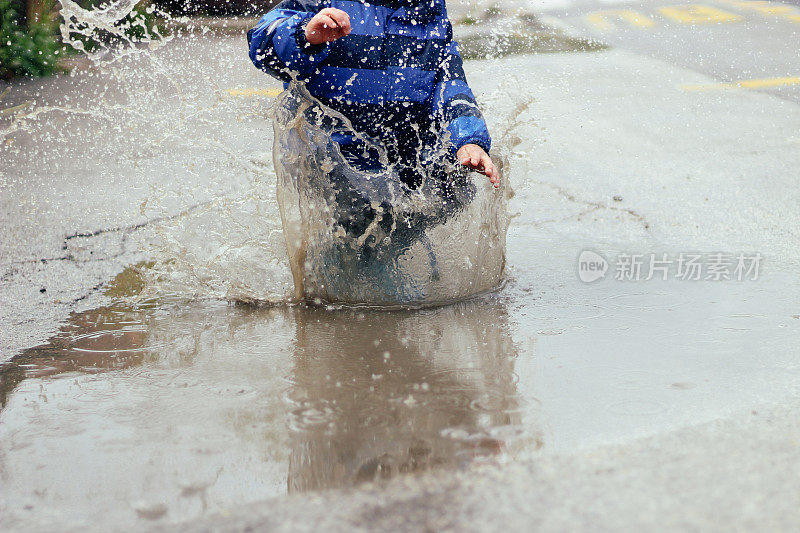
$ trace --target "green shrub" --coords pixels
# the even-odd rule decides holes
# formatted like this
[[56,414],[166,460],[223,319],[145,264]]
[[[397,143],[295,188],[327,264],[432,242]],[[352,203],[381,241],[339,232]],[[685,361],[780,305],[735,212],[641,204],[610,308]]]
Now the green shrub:
[[45,17],[38,21],[31,21],[26,27],[19,24],[19,15],[9,0],[0,0],[0,77],[9,78],[15,76],[45,76],[56,72],[60,70],[57,63],[58,56],[62,49],[55,35],[55,26],[53,22]]

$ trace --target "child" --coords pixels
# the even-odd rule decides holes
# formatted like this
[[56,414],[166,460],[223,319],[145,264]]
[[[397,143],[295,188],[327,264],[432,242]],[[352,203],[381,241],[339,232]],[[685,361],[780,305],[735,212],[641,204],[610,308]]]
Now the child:
[[[449,132],[450,149],[461,164],[485,174],[495,187],[499,186],[499,174],[488,154],[492,140],[466,80],[443,0],[374,0],[374,4],[361,0],[284,0],[268,13],[247,34],[251,58],[256,67],[286,82],[294,78],[304,83],[311,94],[349,119],[356,131],[379,140],[385,145],[390,163],[398,168],[400,179],[412,188],[419,185],[420,154],[435,144],[444,129]],[[343,154],[356,168],[367,169],[376,163],[363,159],[364,148],[353,136],[336,138]]]

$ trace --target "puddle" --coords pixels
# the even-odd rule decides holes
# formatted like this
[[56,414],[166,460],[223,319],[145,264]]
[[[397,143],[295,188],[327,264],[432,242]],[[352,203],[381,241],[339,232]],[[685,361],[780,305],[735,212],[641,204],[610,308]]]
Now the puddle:
[[466,16],[460,21],[461,25],[457,28],[457,36],[462,56],[465,60],[492,59],[508,56],[530,54],[568,52],[592,52],[606,50],[608,46],[598,41],[569,35],[559,29],[542,24],[534,14],[523,14],[510,17],[497,10],[488,10],[479,17]]
[[[286,493],[350,486],[431,470],[462,469],[477,461],[497,462],[523,446],[540,446],[535,424],[522,432],[521,409],[534,415],[539,404],[522,401],[517,391],[517,349],[511,337],[506,306],[494,296],[442,308],[383,312],[301,306],[270,308],[203,303],[138,306],[118,304],[74,315],[48,344],[29,350],[0,367],[0,469],[6,493],[1,507],[17,520],[44,515],[77,516],[107,525],[153,520],[177,521]],[[136,276],[127,272],[116,280],[136,286]],[[126,292],[117,283],[111,291]]]
[[[382,311],[371,309],[295,306],[257,307],[213,301],[158,300],[130,303],[142,285],[138,267],[121,273],[107,291],[120,297],[115,304],[75,315],[49,343],[30,349],[0,367],[0,512],[9,528],[41,524],[114,526],[180,522],[213,513],[233,512],[243,504],[294,493],[376,484],[368,490],[382,490],[385,480],[431,472],[469,471],[470,466],[532,460],[546,453],[569,453],[703,422],[784,397],[796,390],[796,293],[782,276],[766,277],[757,283],[657,283],[645,287],[614,282],[590,286],[555,276],[534,297],[518,288],[535,286],[530,272],[517,270],[518,280],[497,294],[438,308]],[[734,330],[746,316],[759,317],[759,334]],[[536,245],[522,240],[518,244],[535,257]]]

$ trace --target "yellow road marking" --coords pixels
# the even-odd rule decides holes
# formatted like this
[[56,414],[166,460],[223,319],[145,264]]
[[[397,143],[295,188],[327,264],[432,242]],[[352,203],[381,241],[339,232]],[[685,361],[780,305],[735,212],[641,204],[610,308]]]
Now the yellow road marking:
[[795,13],[795,7],[774,2],[764,1],[742,1],[740,2],[736,2],[736,6],[742,9],[753,10],[766,15],[786,15]]
[[227,91],[230,96],[235,97],[249,98],[258,96],[275,97],[282,93],[284,89],[270,88],[239,88],[237,89],[230,89]]
[[796,7],[776,2],[764,0],[716,0],[717,2],[736,7],[739,9],[756,11],[766,15],[784,15],[796,13]]
[[744,80],[736,82],[688,85],[682,85],[681,88],[686,91],[697,91],[718,90],[744,88],[756,89],[774,87],[794,85],[800,85],[800,75],[793,77],[769,78],[762,79]]
[[646,15],[634,10],[610,10],[594,12],[586,16],[587,21],[601,31],[611,31],[615,29],[614,25],[609,20],[609,18],[620,18],[626,21],[631,25],[638,28],[648,28],[654,26],[655,22]]
[[662,7],[658,9],[663,15],[679,22],[687,24],[730,23],[740,21],[742,17],[736,14],[709,6],[700,4],[694,4],[692,5],[682,5]]
[[800,12],[796,7],[777,2],[773,2],[765,0],[753,0],[749,1],[739,0],[716,0],[719,2],[734,6],[739,9],[759,12],[761,14],[768,17],[779,17],[794,23],[800,23]]

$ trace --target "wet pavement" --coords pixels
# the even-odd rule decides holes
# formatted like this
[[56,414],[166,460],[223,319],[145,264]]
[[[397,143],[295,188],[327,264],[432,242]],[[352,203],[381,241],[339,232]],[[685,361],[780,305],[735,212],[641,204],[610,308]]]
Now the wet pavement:
[[[234,512],[239,505],[315,490],[348,488],[423,473],[465,473],[579,451],[664,432],[783,399],[795,390],[800,367],[796,343],[800,320],[792,316],[797,299],[770,275],[761,282],[718,282],[693,287],[687,282],[662,282],[643,289],[611,283],[587,293],[580,281],[544,283],[532,294],[522,286],[454,305],[430,309],[394,311],[296,306],[261,308],[223,304],[154,301],[115,304],[75,315],[48,344],[22,352],[1,369],[3,513],[10,528],[57,522],[68,527],[128,527],[156,523],[177,523],[200,516]],[[122,275],[111,290],[131,280]]]
[[[468,73],[509,164],[515,216],[508,237],[508,281],[498,292],[450,306],[407,311],[228,304],[225,295],[274,300],[292,289],[274,200],[269,121],[262,116],[275,84],[249,69],[236,36],[174,41],[152,59],[128,58],[111,73],[43,82],[39,103],[99,105],[84,138],[63,134],[82,128],[74,110],[33,116],[25,128],[3,133],[2,253],[3,361],[0,371],[0,524],[10,530],[150,528],[183,524],[186,529],[377,529],[542,530],[644,527],[659,529],[789,528],[796,520],[797,413],[799,300],[797,226],[800,109],[791,97],[757,90],[685,91],[725,80],[672,62],[611,47],[469,62]],[[581,282],[577,258],[588,249],[608,263],[604,280]],[[701,254],[702,279],[679,279],[679,256]],[[762,257],[758,272],[736,279],[735,257]],[[189,50],[221,59],[202,69],[184,68]],[[36,84],[26,84],[7,95],[9,106],[36,95]],[[641,276],[623,281],[625,257],[642,260]],[[728,256],[728,280],[714,278],[715,253]],[[649,271],[651,254],[667,261],[668,281]],[[144,66],[180,84],[145,83]],[[251,97],[230,95],[236,88],[255,88]]]
[[800,2],[793,0],[782,2],[761,1],[717,0],[701,3],[683,3],[667,1],[603,1],[565,0],[545,3],[541,11],[545,21],[555,20],[581,36],[596,39],[605,44],[663,60],[713,77],[717,81],[696,85],[688,84],[683,88],[688,91],[721,91],[733,89],[741,82],[748,88],[766,92],[800,103],[800,59],[793,51],[796,46],[800,29]]

